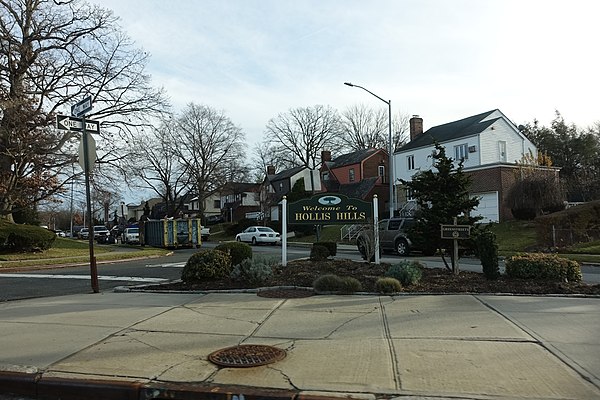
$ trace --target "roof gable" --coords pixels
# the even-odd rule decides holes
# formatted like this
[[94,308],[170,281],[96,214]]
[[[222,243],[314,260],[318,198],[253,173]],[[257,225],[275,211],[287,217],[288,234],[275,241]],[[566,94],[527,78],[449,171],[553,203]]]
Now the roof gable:
[[267,179],[271,182],[273,182],[288,179],[292,177],[301,171],[307,168],[308,167],[302,166],[298,166],[300,167],[296,167],[282,171],[274,175],[268,175]]
[[362,149],[351,153],[340,155],[330,162],[327,163],[327,166],[331,169],[337,168],[349,165],[358,164],[360,163],[374,154],[380,151],[379,149]]
[[417,137],[398,150],[403,151],[421,147],[431,146],[434,142],[442,143],[456,139],[469,136],[473,136],[481,133],[498,120],[504,118],[501,116],[494,118],[488,119],[491,115],[496,113],[502,115],[500,111],[496,109],[459,120],[433,127]]

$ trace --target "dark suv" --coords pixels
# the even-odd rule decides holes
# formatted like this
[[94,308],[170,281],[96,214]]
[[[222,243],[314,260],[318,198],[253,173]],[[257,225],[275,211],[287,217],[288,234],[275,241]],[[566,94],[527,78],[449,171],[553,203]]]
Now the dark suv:
[[[417,222],[412,218],[393,218],[391,219],[384,219],[380,221],[378,226],[379,230],[380,251],[385,252],[394,252],[401,256],[408,256],[415,246],[408,235],[408,230]],[[357,247],[363,258],[366,258],[366,241],[371,240],[367,231],[363,231],[357,238]]]

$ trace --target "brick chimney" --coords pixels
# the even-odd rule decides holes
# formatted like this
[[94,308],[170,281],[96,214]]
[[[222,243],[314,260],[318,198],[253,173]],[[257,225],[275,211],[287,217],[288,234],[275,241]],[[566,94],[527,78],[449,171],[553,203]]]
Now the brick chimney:
[[267,175],[275,175],[276,169],[276,167],[271,165],[270,165],[268,166],[267,167]]
[[410,139],[411,141],[418,137],[419,135],[423,134],[423,119],[417,115],[413,115],[413,117],[409,120],[410,130]]
[[321,159],[322,163],[328,162],[332,160],[331,155],[331,151],[330,151],[325,150],[321,151]]

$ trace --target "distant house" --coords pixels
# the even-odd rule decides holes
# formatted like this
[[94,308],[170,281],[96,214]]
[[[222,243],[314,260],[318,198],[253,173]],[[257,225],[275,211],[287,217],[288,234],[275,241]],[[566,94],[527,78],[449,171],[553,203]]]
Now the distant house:
[[382,149],[365,149],[341,155],[332,160],[330,151],[323,151],[321,155],[322,159],[322,165],[320,171],[321,177],[325,191],[340,193],[349,197],[358,198],[367,201],[371,201],[374,195],[378,195],[380,215],[388,209],[389,191],[388,152]]
[[[537,157],[537,148],[500,110],[496,109],[431,128],[423,133],[423,119],[417,116],[410,119],[410,142],[398,150],[394,155],[395,177],[409,182],[415,173],[432,168],[433,162],[432,152],[435,150],[434,142],[444,146],[447,155],[456,161],[463,160],[464,172],[472,177],[471,194],[480,198],[480,205],[472,214],[484,216],[483,222],[496,222],[512,219],[512,214],[505,201],[508,192],[516,180],[517,164],[527,153]],[[402,186],[397,186],[400,208],[410,210],[412,197]]]
[[153,198],[146,201],[142,201],[139,205],[132,203],[126,205],[123,209],[127,212],[126,219],[128,221],[139,221],[145,211],[146,204],[148,205],[148,209],[151,210],[156,205],[162,202],[162,198]]
[[276,173],[275,167],[269,166],[267,169],[267,174],[261,186],[259,201],[260,201],[260,210],[266,219],[276,221],[280,221],[280,203],[283,197],[289,193],[298,180],[303,179],[306,191],[321,192],[322,188],[318,170],[313,170],[303,166],[296,167]]
[[[203,199],[203,203],[204,217],[215,216],[221,216],[221,199],[218,190],[213,190],[206,194]],[[187,214],[192,217],[198,217],[200,212],[200,200],[199,196],[193,196],[188,204]]]
[[260,195],[261,183],[255,183],[227,182],[223,187],[219,188],[219,201],[221,209],[221,214],[225,221],[231,222],[240,220],[248,216],[258,216],[261,210],[260,203]]

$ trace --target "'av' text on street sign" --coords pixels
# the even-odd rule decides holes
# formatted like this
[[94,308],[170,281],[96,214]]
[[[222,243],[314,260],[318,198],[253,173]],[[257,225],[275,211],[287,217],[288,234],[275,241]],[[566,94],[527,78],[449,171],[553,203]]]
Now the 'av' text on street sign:
[[89,111],[92,109],[92,100],[91,96],[88,96],[88,97],[81,101],[71,107],[71,115],[75,117],[80,117],[84,115]]
[[468,239],[470,236],[470,232],[471,226],[467,225],[441,225],[441,239]]
[[[57,129],[63,130],[76,131],[83,131],[83,119],[69,116],[57,115],[56,118],[56,125]],[[86,123],[85,130],[94,133],[99,133],[99,121],[91,120],[86,120],[85,123]]]

